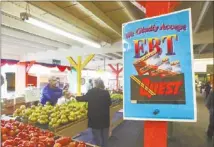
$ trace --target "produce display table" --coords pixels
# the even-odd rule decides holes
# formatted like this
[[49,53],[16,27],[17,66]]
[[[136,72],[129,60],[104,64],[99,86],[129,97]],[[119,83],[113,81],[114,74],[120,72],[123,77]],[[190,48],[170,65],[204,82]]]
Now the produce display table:
[[[49,127],[48,124],[44,124],[44,125],[37,123],[31,123],[26,119],[22,117],[18,116],[19,117],[13,117],[5,116],[1,119],[7,120],[5,119],[15,119],[15,120],[23,122],[24,124],[28,124],[29,123],[43,130],[49,130],[53,131],[56,136],[64,136],[74,138],[72,139],[76,138],[80,137],[80,138],[84,136],[84,132],[88,129],[88,120],[86,116],[83,118],[75,122],[71,122],[66,125],[60,126],[55,129]],[[110,123],[111,121],[110,131],[111,131],[115,128],[121,123],[122,123],[123,119],[122,115],[118,111],[122,109],[123,109],[123,102],[115,102],[110,108]],[[95,146],[90,144],[94,144],[94,142],[87,142],[81,139],[78,139],[77,142],[79,141],[80,142],[91,143],[86,146],[89,147],[97,147]],[[26,104],[29,105],[30,107],[30,104]]]
[[38,101],[34,102],[26,103],[25,102],[19,103],[12,106],[7,107],[3,106],[2,106],[1,110],[1,114],[10,115],[12,115],[16,109],[20,107],[22,105],[26,105],[24,106],[28,107],[32,104],[33,104],[37,105]]
[[12,115],[16,109],[20,107],[21,105],[25,105],[25,103],[19,103],[21,104],[17,104],[13,106],[8,107],[4,107],[4,105],[1,109],[1,114],[10,115]]
[[[78,134],[84,131],[88,128],[88,121],[89,120],[85,119],[84,120],[77,122],[73,124],[69,124],[61,127],[59,127],[54,131],[57,135],[62,136],[68,136],[73,137]],[[111,117],[110,121],[112,122],[113,117],[115,113],[122,109],[123,109],[123,103],[121,103],[115,106],[111,107],[110,112],[110,119]],[[116,127],[123,121],[122,118],[119,120],[118,120],[112,124],[111,125],[111,129],[114,129]]]

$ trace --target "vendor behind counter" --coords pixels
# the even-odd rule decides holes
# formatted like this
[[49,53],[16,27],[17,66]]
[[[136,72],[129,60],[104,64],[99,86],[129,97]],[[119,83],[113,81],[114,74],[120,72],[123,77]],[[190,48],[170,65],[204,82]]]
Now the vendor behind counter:
[[56,105],[58,101],[59,98],[63,96],[63,90],[58,87],[57,86],[57,77],[53,76],[49,78],[49,84],[45,86],[42,92],[41,101],[41,102],[43,105],[47,103],[45,102],[50,102],[52,106],[53,105]]

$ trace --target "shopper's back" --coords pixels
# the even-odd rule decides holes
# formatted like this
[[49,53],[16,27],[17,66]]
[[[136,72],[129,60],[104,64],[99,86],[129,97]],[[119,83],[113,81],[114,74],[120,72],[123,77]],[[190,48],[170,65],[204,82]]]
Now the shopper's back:
[[89,124],[88,122],[89,127],[97,129],[108,128],[110,124],[110,109],[111,101],[110,97],[109,92],[103,89],[98,88],[94,88],[88,91],[88,93],[89,98],[88,99],[88,114]]

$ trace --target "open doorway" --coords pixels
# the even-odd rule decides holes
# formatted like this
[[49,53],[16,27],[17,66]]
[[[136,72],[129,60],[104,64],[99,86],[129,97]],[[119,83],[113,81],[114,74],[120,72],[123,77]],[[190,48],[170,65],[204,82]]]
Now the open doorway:
[[7,89],[8,93],[13,92],[15,92],[15,73],[11,72],[4,73],[6,74],[7,85]]

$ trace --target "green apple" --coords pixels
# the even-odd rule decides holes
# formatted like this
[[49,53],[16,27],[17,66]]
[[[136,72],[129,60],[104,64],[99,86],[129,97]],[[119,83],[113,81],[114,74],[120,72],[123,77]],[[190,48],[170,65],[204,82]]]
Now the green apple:
[[57,113],[53,113],[49,116],[54,117],[58,116],[57,115]]
[[66,115],[62,115],[61,118],[62,119],[66,119]]
[[34,109],[37,107],[34,105],[32,105],[31,108]]
[[61,124],[62,122],[61,118],[60,120],[59,118],[57,121],[58,124]]
[[53,124],[50,120],[49,125],[50,126],[54,125]]
[[21,109],[26,109],[26,106],[25,105],[21,105],[20,108]]
[[68,119],[64,118],[66,119],[62,119],[62,123],[64,124],[68,122]]
[[53,123],[57,122],[57,119],[56,118],[52,118],[51,120]]

